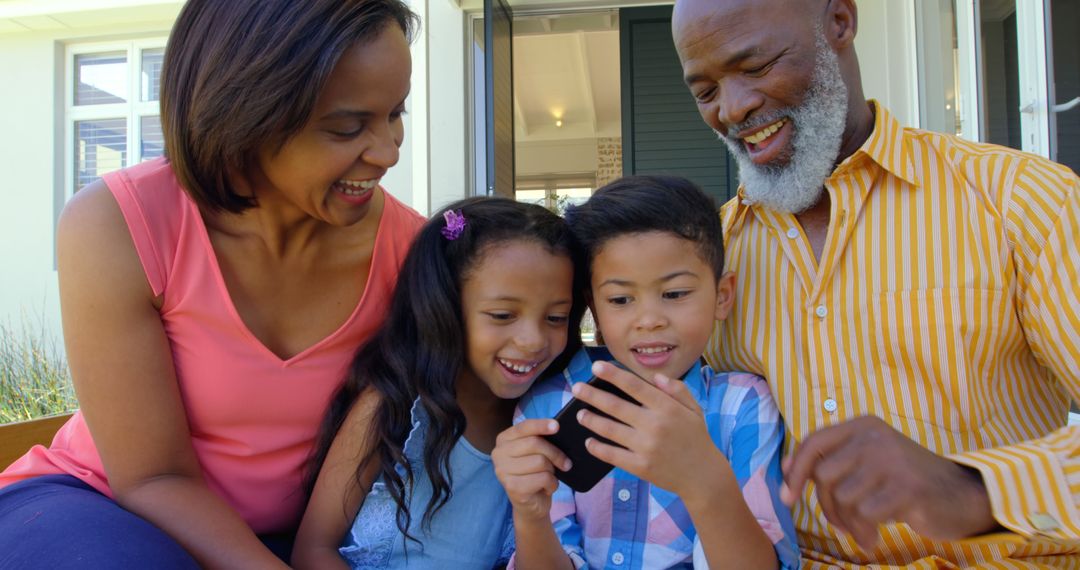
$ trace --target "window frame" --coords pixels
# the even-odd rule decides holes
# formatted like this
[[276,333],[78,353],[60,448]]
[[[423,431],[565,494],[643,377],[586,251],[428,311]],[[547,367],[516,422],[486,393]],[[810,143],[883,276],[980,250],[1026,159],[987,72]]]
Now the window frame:
[[[149,116],[160,116],[160,100],[141,101],[142,91],[141,77],[143,64],[142,57],[144,51],[154,49],[165,49],[168,36],[155,36],[121,41],[105,41],[70,43],[65,48],[64,113],[64,151],[61,155],[64,162],[64,203],[76,193],[77,154],[75,149],[76,135],[75,124],[80,121],[123,118],[126,122],[126,163],[120,167],[127,167],[142,162],[142,118]],[[127,58],[127,71],[125,79],[126,102],[119,103],[88,105],[75,105],[76,58],[81,55],[123,51]]]

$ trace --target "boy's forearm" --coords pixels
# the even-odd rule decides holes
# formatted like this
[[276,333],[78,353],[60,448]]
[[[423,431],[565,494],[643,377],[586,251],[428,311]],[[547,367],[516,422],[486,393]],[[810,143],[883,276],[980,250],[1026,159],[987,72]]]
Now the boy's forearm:
[[551,570],[559,569],[574,570],[574,565],[560,542],[549,519],[538,519],[522,517],[515,513],[514,518],[516,549],[514,567],[519,570],[529,570],[536,569]]
[[777,568],[779,564],[775,550],[770,540],[748,507],[731,467],[724,461],[708,471],[715,475],[698,478],[699,483],[687,490],[682,498],[692,519],[710,567],[715,568]]

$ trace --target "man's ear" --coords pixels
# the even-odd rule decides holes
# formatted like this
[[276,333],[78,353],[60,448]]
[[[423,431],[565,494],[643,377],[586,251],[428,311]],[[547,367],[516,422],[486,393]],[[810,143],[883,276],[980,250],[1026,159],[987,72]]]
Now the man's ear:
[[828,6],[824,26],[825,39],[838,52],[853,46],[857,30],[857,8],[855,0],[828,0]]
[[735,292],[736,273],[730,271],[723,274],[717,281],[717,301],[715,309],[715,320],[722,321],[729,315],[734,305],[735,299]]

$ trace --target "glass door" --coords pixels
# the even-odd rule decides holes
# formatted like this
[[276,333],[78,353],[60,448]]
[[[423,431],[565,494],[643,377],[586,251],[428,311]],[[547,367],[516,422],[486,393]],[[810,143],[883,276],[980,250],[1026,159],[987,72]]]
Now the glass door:
[[1011,5],[1015,19],[1016,61],[1007,60],[1007,73],[1015,73],[1018,82],[1020,142],[1019,149],[1045,156],[1069,166],[1075,171],[1080,169],[1080,62],[1080,43],[1075,39],[1080,26],[1080,4],[1075,0],[981,0],[991,9],[1003,4]]
[[1075,39],[1080,27],[1080,3],[1076,0],[919,0],[915,3],[918,34],[918,64],[920,84],[920,124],[925,129],[956,134],[968,139],[993,143],[1045,156],[1080,171],[1080,43]]
[[1080,30],[1080,2],[1073,0],[1052,0],[1048,9],[1047,24],[1050,76],[1049,96],[1051,102],[1049,131],[1051,158],[1070,167],[1075,172],[1080,173],[1080,41],[1076,38]]

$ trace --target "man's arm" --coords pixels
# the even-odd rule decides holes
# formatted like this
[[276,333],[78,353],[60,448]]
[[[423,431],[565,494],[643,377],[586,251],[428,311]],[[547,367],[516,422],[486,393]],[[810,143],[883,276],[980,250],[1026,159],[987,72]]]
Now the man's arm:
[[[786,486],[783,498],[790,505],[800,496],[807,481],[813,480],[822,510],[833,526],[853,536],[863,549],[872,549],[878,539],[877,524],[902,521],[927,538],[955,541],[1004,528],[1030,539],[1037,537],[1054,542],[1080,544],[1080,486],[1070,484],[1069,473],[1080,473],[1080,428],[1062,428],[1042,438],[1018,444],[943,457],[928,451],[876,417],[864,417],[820,430],[806,438],[784,464]],[[1016,308],[1032,353],[1049,372],[1050,384],[1039,389],[1061,391],[1080,402],[1080,183],[1074,173],[1059,165],[1030,158],[1013,181],[1009,179],[1006,203],[1001,206],[1016,268]],[[1050,426],[1065,426],[1065,409],[1059,409],[1056,417],[1021,417],[1020,421]]]
[[[1080,402],[1080,178],[1065,167],[1033,158],[1027,162],[1016,178],[1010,199],[1003,209],[1017,274],[1016,303],[1022,327],[1032,352],[1059,385],[1047,388],[1066,391],[1075,402]],[[979,471],[987,491],[994,518],[1003,526],[1026,537],[1040,537],[1054,541],[1080,542],[1080,486],[1068,474],[1080,473],[1080,427],[1059,429],[1043,438],[1014,446],[959,454],[950,459]],[[1056,417],[1047,420],[1064,426],[1066,417]]]

